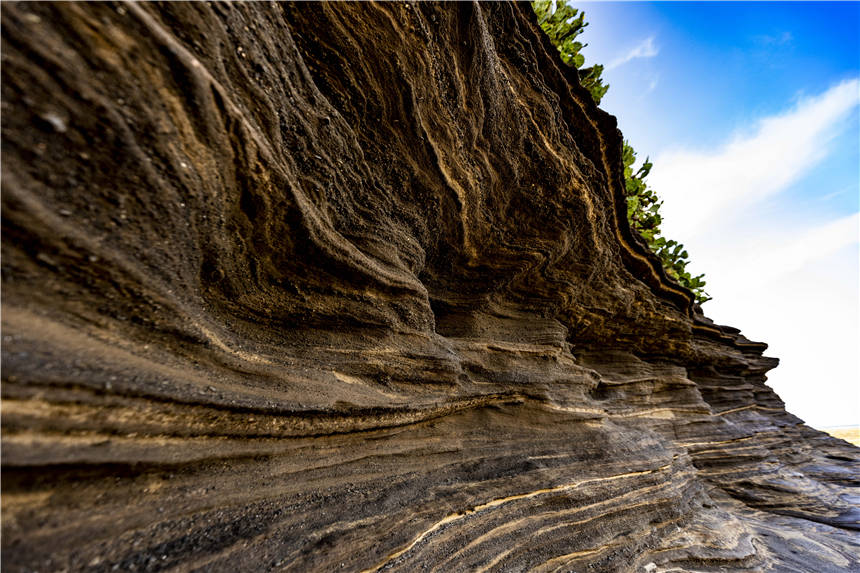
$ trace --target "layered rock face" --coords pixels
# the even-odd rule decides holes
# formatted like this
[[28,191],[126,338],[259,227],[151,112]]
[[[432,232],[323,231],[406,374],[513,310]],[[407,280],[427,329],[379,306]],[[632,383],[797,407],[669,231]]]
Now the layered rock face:
[[860,450],[806,427],[763,382],[777,360],[761,356],[766,347],[706,320],[630,232],[625,216],[620,141],[614,118],[598,109],[543,36],[527,3],[203,4],[2,4],[3,401],[2,558],[4,571],[266,571],[857,571]]

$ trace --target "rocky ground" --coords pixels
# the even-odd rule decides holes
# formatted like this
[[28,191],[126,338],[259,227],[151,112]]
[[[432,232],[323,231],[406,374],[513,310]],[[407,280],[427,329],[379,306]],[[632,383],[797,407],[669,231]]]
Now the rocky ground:
[[803,425],[764,382],[776,361],[734,329],[712,324],[630,231],[625,218],[620,134],[543,37],[527,4],[6,3],[2,3],[2,564],[5,571],[263,571],[717,571],[842,572],[860,569],[860,449]]

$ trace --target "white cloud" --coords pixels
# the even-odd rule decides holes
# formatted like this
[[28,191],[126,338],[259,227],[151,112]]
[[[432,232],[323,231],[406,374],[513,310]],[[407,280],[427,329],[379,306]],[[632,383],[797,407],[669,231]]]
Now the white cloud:
[[838,84],[819,96],[803,99],[790,112],[760,120],[751,135],[738,135],[719,150],[697,151],[680,150],[661,154],[654,160],[654,167],[649,178],[651,185],[665,201],[662,211],[665,219],[664,228],[667,234],[688,238],[708,231],[724,217],[727,211],[738,211],[785,190],[827,155],[828,142],[845,126],[843,121],[860,102],[860,81],[853,79]]
[[625,54],[611,61],[606,67],[607,71],[618,67],[634,59],[641,58],[650,58],[658,55],[659,51],[654,44],[654,37],[652,36],[644,40]]
[[[768,354],[781,358],[781,364],[769,377],[775,390],[785,399],[789,410],[818,427],[860,422],[860,368],[857,350],[860,345],[860,286],[860,213],[847,213],[834,217],[832,210],[818,208],[823,200],[793,199],[787,194],[835,148],[835,138],[846,129],[860,104],[860,81],[853,79],[841,83],[819,95],[802,99],[785,113],[761,119],[744,134],[736,134],[728,143],[711,150],[678,150],[657,156],[648,181],[664,201],[664,234],[685,244],[691,256],[691,271],[706,273],[707,291],[715,298],[704,306],[705,313],[718,322],[740,328],[748,337],[770,343]],[[821,188],[820,198],[847,188],[836,190]]]
[[[860,212],[819,224],[810,224],[798,227],[793,224],[785,225],[753,210],[752,217],[732,218],[723,223],[711,238],[695,238],[687,245],[694,253],[697,263],[702,256],[708,259],[708,276],[722,283],[721,290],[725,294],[741,296],[753,288],[764,288],[786,275],[800,270],[820,259],[851,245],[857,244],[860,231]],[[739,226],[748,227],[745,233]]]

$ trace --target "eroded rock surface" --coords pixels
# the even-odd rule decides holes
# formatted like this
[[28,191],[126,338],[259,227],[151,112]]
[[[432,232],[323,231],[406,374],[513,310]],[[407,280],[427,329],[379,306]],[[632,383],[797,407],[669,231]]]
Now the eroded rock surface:
[[858,566],[858,449],[804,426],[763,382],[776,362],[736,330],[710,324],[630,233],[623,210],[620,134],[542,37],[527,4],[219,4],[2,4],[3,400],[3,571],[55,570],[304,571],[848,571]]

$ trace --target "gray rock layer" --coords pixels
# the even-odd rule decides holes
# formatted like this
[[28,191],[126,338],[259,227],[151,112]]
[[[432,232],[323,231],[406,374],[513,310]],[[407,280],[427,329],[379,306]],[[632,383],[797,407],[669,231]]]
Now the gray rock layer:
[[527,4],[440,4],[2,3],[2,209],[3,243],[2,563],[4,571],[336,571],[849,571],[858,566],[858,449],[808,428],[763,383],[775,361],[733,329],[710,324],[629,230],[624,213],[620,141],[614,118],[599,110],[542,35]]

